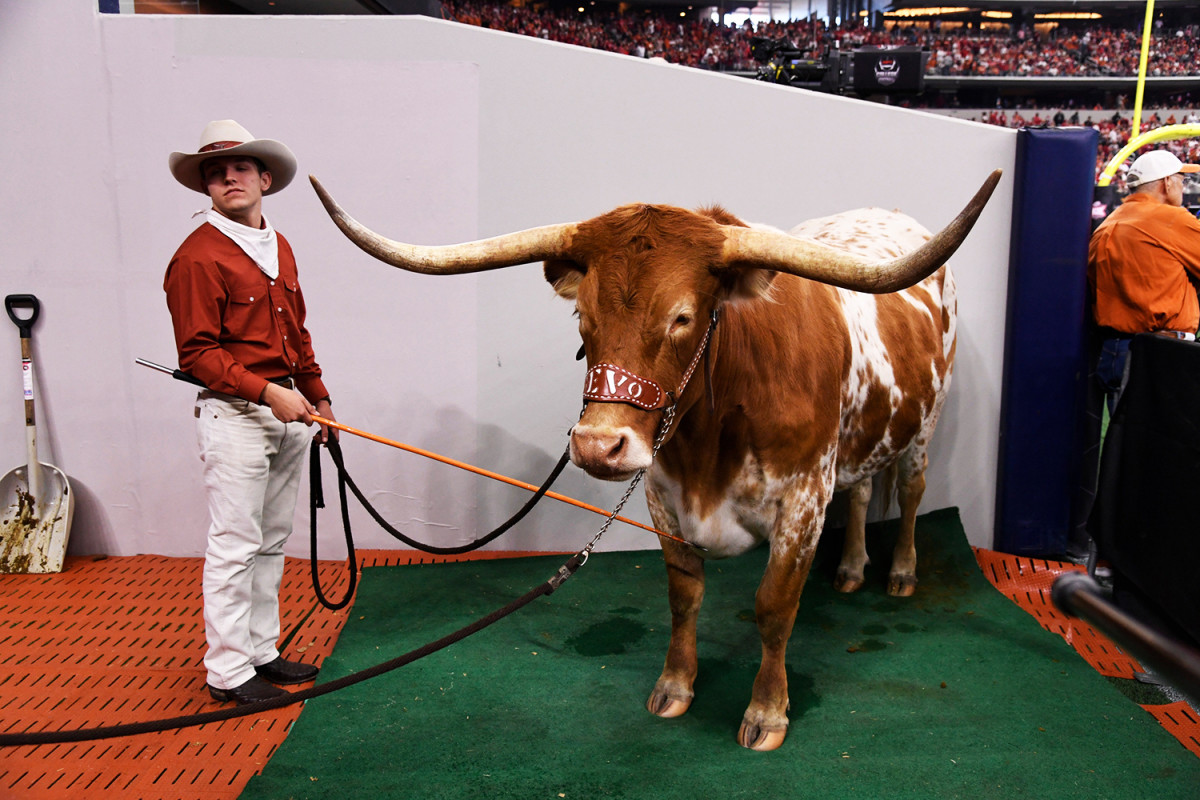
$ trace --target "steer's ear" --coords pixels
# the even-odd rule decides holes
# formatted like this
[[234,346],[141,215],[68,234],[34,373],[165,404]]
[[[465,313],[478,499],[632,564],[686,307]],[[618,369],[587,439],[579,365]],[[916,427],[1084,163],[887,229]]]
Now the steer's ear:
[[586,270],[574,261],[560,259],[544,261],[544,275],[559,296],[569,300],[576,299],[580,283],[584,276]]
[[744,264],[720,268],[715,272],[726,295],[725,300],[735,302],[741,300],[753,300],[770,296],[771,287],[778,273],[774,270],[765,269]]

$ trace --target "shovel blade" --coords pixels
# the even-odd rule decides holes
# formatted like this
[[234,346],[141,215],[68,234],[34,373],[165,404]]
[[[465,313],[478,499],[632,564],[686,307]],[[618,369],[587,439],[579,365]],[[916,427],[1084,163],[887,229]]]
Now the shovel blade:
[[0,478],[0,556],[0,573],[16,574],[61,572],[65,556],[74,504],[74,497],[65,474],[52,465],[41,463],[40,499],[31,494],[27,467],[23,466],[12,470]]

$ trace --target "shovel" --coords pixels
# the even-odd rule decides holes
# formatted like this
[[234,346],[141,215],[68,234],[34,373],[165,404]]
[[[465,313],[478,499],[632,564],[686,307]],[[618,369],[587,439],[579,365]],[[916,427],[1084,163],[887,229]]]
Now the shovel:
[[[38,461],[34,404],[34,379],[31,352],[31,332],[40,312],[40,303],[34,295],[20,294],[5,297],[5,307],[8,315],[20,330],[27,444],[27,464],[10,471],[0,479],[0,514],[0,573],[48,573],[62,570],[72,518],[74,498],[66,475],[56,466]],[[29,309],[28,316],[19,316],[16,309]]]

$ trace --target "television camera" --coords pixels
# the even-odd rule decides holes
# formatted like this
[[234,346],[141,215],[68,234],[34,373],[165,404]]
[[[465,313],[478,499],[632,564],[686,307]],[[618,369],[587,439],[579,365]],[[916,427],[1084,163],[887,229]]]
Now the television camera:
[[819,55],[815,53],[815,47],[801,48],[785,40],[772,40],[765,37],[754,37],[751,41],[751,55],[761,66],[756,70],[755,79],[764,81],[836,94],[852,93],[862,96],[881,94],[905,94],[920,93],[924,88],[924,74],[929,52],[917,46],[862,47],[844,53],[835,46],[828,46]]
[[826,55],[818,57],[813,55],[813,48],[798,48],[787,40],[772,40],[765,37],[752,37],[751,42],[751,55],[761,66],[757,69],[755,79],[764,81],[805,88],[820,89],[822,83],[830,69],[830,64]]

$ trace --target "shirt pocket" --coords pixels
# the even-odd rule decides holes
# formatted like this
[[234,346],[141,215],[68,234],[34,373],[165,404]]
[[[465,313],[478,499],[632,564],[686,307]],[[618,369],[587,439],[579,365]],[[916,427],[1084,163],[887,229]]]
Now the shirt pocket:
[[235,339],[253,338],[256,327],[262,325],[263,310],[269,301],[267,287],[255,281],[229,285],[228,298],[224,319],[224,327],[228,335]]
[[[281,301],[280,305],[286,314],[285,325],[299,327],[299,290],[298,283],[294,278],[290,280],[285,279],[281,276],[276,282],[276,296]],[[278,287],[282,287],[283,291],[279,292]]]

